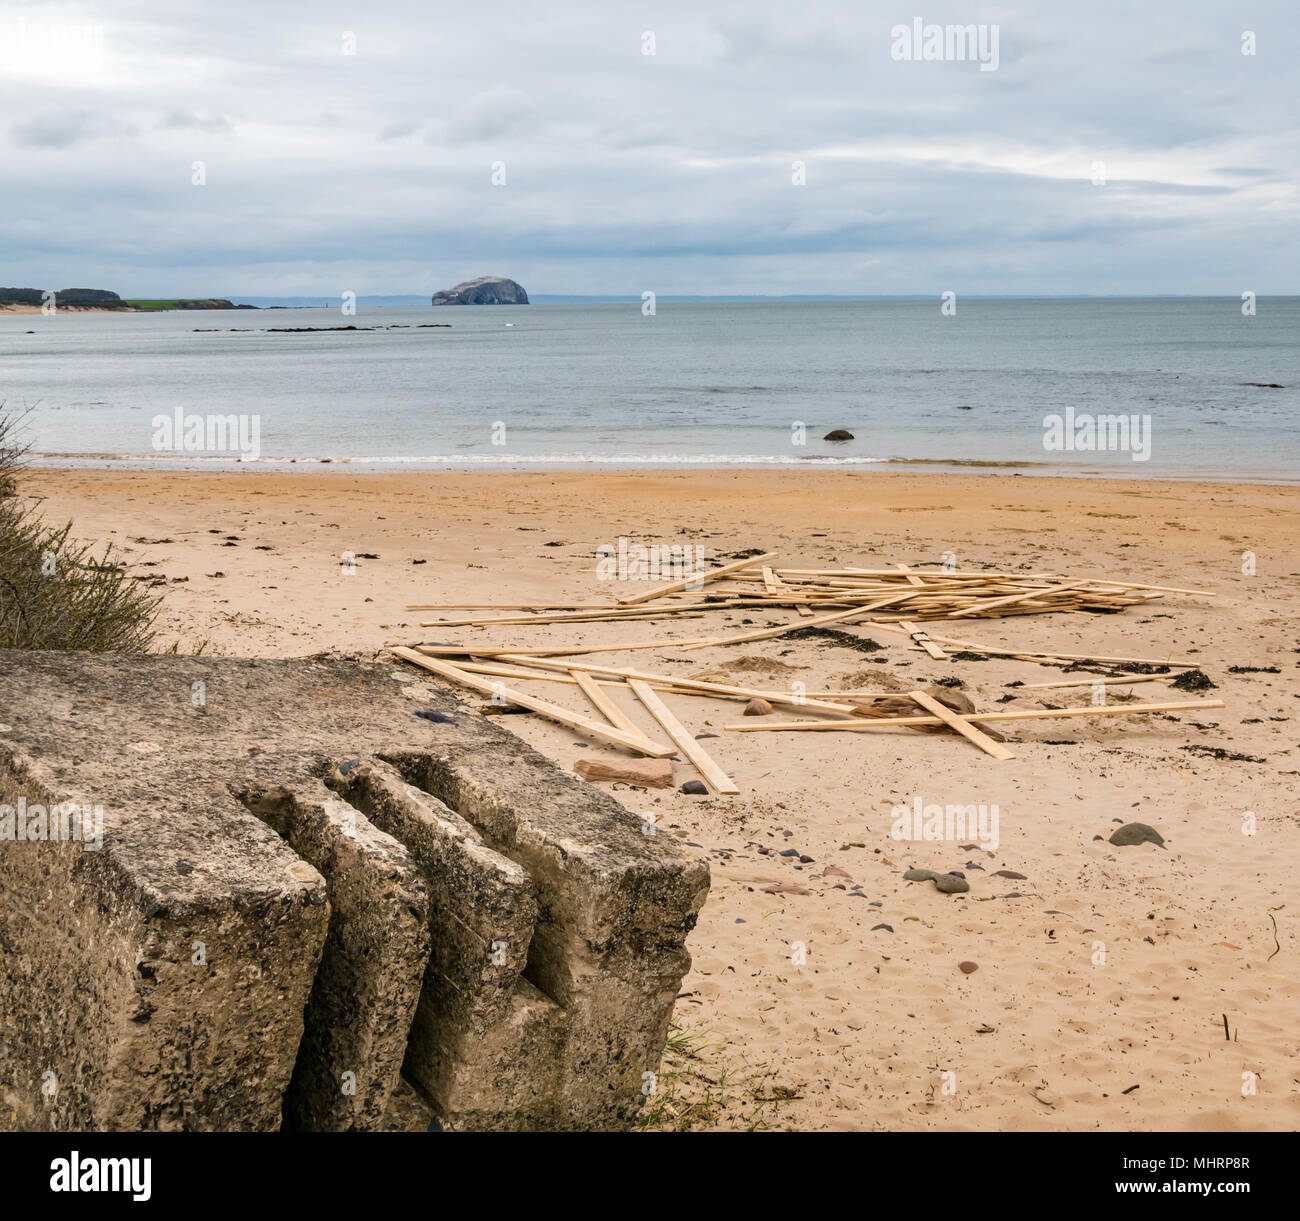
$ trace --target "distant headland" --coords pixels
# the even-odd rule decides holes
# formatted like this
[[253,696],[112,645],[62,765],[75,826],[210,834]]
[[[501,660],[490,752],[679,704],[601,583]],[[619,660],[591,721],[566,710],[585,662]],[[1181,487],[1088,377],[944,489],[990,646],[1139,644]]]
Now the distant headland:
[[431,302],[433,306],[448,305],[528,305],[529,301],[526,291],[516,282],[508,278],[496,276],[482,276],[434,294]]
[[45,289],[0,287],[0,309],[15,312],[32,312],[42,309],[50,299],[56,308],[77,311],[146,312],[168,310],[225,310],[258,308],[251,305],[235,305],[228,299],[209,298],[203,299],[123,299],[117,293],[107,290],[72,288],[54,291],[51,295]]

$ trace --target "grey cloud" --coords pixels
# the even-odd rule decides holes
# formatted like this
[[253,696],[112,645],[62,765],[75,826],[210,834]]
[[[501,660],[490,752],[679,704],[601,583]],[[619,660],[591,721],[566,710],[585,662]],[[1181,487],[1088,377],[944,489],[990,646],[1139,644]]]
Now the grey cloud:
[[10,126],[10,139],[21,148],[62,150],[101,139],[117,137],[128,137],[136,133],[131,125],[110,117],[87,110],[75,110],[40,115]]
[[164,118],[158,126],[165,129],[193,129],[212,134],[232,131],[232,124],[224,114],[202,114],[173,109]]
[[444,138],[453,144],[479,142],[496,139],[518,128],[534,115],[534,108],[525,95],[513,86],[500,85],[478,93],[454,109],[444,131]]
[[379,140],[384,141],[398,139],[414,135],[419,131],[421,125],[417,122],[409,120],[402,120],[387,124],[379,131]]

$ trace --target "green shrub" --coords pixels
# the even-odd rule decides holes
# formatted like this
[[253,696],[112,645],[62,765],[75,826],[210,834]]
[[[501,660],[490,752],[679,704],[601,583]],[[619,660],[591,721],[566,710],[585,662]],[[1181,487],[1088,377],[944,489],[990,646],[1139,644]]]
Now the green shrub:
[[147,596],[122,569],[110,561],[110,548],[96,561],[90,547],[70,539],[71,524],[50,528],[17,495],[17,477],[24,451],[15,438],[15,420],[0,415],[0,648],[145,652],[153,639],[152,624],[161,599]]

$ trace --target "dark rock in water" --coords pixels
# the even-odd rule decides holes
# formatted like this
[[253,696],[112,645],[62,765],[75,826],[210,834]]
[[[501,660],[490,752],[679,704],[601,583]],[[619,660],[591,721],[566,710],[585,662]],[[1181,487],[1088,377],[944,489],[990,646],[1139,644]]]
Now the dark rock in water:
[[823,436],[823,440],[830,441],[849,441],[855,439],[852,433],[843,429],[835,429]]
[[683,794],[700,795],[704,795],[708,792],[707,787],[702,781],[696,780],[692,780],[686,782],[681,785],[680,790]]
[[457,285],[453,288],[435,293],[432,298],[431,305],[469,305],[502,304],[525,305],[529,303],[526,291],[516,282],[505,277],[483,276]]
[[1138,822],[1133,822],[1120,827],[1112,835],[1109,839],[1109,843],[1118,846],[1132,846],[1150,842],[1163,847],[1165,842],[1162,836],[1151,826]]

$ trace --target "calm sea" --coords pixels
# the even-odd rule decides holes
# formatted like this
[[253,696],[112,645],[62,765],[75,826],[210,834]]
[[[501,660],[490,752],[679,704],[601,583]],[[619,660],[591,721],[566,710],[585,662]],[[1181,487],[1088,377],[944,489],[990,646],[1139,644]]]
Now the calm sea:
[[[427,308],[361,308],[354,318],[326,309],[111,315],[0,315],[0,400],[9,414],[27,410],[24,430],[40,463],[213,469],[241,462],[267,469],[331,461],[334,470],[676,465],[919,465],[1153,477],[1291,480],[1300,475],[1300,298],[1261,298],[1254,317],[1243,316],[1239,299],[1223,299],[965,300],[947,317],[935,301],[659,303],[655,316],[643,316],[640,303]],[[256,452],[170,449],[154,417],[176,417],[188,426],[209,416],[246,416],[246,443],[256,427]],[[381,329],[276,333],[269,328],[346,326]],[[852,431],[854,440],[835,444],[821,438],[835,427]]]

